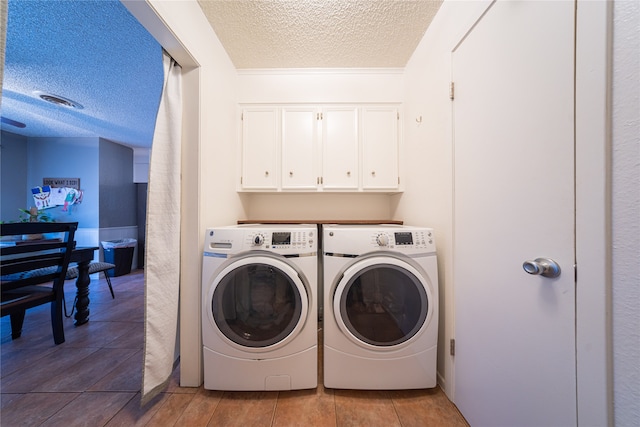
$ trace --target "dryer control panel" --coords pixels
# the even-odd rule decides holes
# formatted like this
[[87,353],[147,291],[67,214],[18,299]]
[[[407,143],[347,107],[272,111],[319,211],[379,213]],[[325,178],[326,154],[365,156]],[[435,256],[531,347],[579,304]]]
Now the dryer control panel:
[[411,231],[394,232],[395,244],[398,246],[407,246],[426,247],[428,245],[433,243],[433,235],[432,231],[428,230],[418,230],[410,232]]
[[374,246],[394,248],[426,248],[433,243],[433,235],[431,230],[394,231],[388,231],[377,231],[372,234],[372,242]]
[[358,255],[378,250],[387,250],[399,252],[409,255],[416,254],[435,253],[435,240],[432,228],[404,226],[382,225],[363,226],[331,225],[324,227],[323,252],[328,253],[338,253],[348,255]]

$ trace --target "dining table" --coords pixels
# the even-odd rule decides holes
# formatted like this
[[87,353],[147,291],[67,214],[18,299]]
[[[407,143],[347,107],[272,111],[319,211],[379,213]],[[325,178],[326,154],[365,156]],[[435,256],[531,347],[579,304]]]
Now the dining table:
[[90,282],[89,267],[90,262],[94,259],[94,252],[100,248],[91,246],[92,247],[77,247],[73,250],[69,261],[77,263],[78,271],[78,276],[76,280],[76,292],[74,322],[74,326],[79,326],[88,322],[90,313],[89,308],[89,286]]

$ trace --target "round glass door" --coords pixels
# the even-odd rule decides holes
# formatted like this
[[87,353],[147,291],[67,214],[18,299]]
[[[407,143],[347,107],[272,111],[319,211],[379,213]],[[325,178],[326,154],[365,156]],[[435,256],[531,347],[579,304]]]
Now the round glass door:
[[230,340],[243,347],[260,348],[269,347],[280,343],[299,329],[304,322],[308,304],[306,295],[302,296],[304,286],[296,272],[283,263],[270,260],[266,262],[256,262],[255,257],[252,262],[247,258],[243,262],[235,263],[222,271],[211,298],[211,310],[214,321],[221,333]]
[[334,306],[336,317],[345,329],[358,340],[367,344],[378,347],[386,347],[398,345],[409,340],[419,332],[425,323],[429,310],[429,300],[424,286],[415,274],[408,269],[396,264],[369,262],[366,267],[350,269],[353,273],[344,275],[336,290],[334,298]]

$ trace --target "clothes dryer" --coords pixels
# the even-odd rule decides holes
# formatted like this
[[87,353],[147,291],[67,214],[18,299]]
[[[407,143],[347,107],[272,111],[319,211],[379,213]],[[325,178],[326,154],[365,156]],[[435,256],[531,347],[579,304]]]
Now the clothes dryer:
[[352,389],[406,389],[431,388],[436,386],[437,341],[438,331],[438,291],[437,264],[433,231],[428,228],[386,225],[355,226],[351,225],[328,225],[323,227],[324,307],[324,385],[329,388]]
[[202,278],[202,326],[205,388],[215,390],[286,390],[316,388],[317,384],[317,307],[318,303],[317,284],[317,229],[315,225],[240,225],[229,227],[208,229],[205,236]]

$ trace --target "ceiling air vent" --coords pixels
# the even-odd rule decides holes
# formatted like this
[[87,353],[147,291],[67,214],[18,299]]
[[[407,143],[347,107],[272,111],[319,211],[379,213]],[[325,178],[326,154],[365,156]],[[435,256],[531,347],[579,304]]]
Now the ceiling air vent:
[[0,122],[3,123],[16,127],[21,128],[25,128],[26,126],[24,123],[13,120],[3,116],[1,117],[0,118]]
[[83,107],[82,105],[76,102],[66,98],[60,96],[38,91],[35,92],[35,94],[41,99],[50,103],[69,108],[82,109]]

